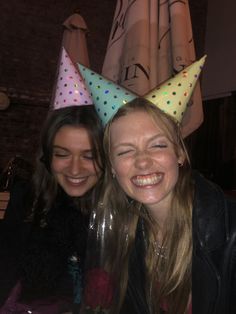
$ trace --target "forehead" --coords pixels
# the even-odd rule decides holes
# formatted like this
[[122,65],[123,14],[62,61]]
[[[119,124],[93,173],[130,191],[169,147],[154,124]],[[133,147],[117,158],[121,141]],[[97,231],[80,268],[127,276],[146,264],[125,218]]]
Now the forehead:
[[159,133],[166,133],[164,126],[160,119],[154,117],[150,114],[144,111],[138,111],[130,112],[126,115],[120,117],[111,124],[110,135],[111,133],[111,139],[114,140],[118,138],[124,137],[128,138],[131,136],[145,136],[145,134],[154,133],[158,134]]
[[54,146],[58,145],[58,146],[62,145],[73,146],[79,146],[77,147],[84,145],[90,146],[90,140],[88,132],[84,127],[78,127],[66,125],[66,126],[61,127],[57,132],[54,138],[53,144]]

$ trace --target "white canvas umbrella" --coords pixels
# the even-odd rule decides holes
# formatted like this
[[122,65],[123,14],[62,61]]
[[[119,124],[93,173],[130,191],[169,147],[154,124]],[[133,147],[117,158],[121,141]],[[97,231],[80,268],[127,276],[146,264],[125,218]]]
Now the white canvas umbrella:
[[62,41],[62,45],[60,54],[58,62],[57,69],[55,77],[56,81],[53,88],[51,102],[52,107],[54,106],[56,99],[56,95],[57,81],[60,70],[61,61],[64,49],[68,55],[71,61],[75,64],[80,63],[88,67],[90,66],[88,53],[86,39],[86,35],[88,32],[87,26],[82,16],[80,15],[78,10],[76,10],[75,13],[70,16],[64,21],[63,25],[64,29]]
[[[117,4],[103,67],[102,74],[106,77],[142,96],[161,83],[192,63],[195,59],[195,55],[190,14],[188,0],[178,1],[172,0],[162,1],[150,0],[122,1],[117,0]],[[182,133],[185,138],[200,126],[203,120],[203,114],[200,87],[198,82],[191,101],[182,122]]]
[[63,38],[62,41],[62,45],[66,50],[70,57],[73,62],[76,63],[78,62],[84,65],[89,67],[89,59],[86,40],[86,36],[88,32],[88,29],[86,24],[82,16],[80,15],[78,10],[76,10],[75,13],[70,16],[65,20],[63,24],[64,28]]

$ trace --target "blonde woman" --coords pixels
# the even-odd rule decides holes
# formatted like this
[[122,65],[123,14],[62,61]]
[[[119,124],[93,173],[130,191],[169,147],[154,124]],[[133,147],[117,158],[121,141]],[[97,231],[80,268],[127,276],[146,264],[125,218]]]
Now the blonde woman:
[[[85,296],[85,309],[94,309],[96,313],[120,313],[131,314],[135,313],[202,314],[227,314],[236,313],[236,302],[234,296],[236,289],[235,281],[236,253],[236,229],[235,220],[236,206],[233,201],[227,200],[223,192],[215,185],[209,182],[199,174],[191,170],[189,159],[181,136],[180,123],[184,109],[182,105],[187,102],[185,96],[190,94],[188,87],[193,87],[197,69],[187,69],[178,77],[143,98],[135,97],[110,115],[105,127],[104,140],[104,148],[107,159],[103,193],[100,199],[100,206],[91,223],[91,239],[96,238],[100,248],[99,254],[91,252],[89,256],[99,255],[100,278],[103,270],[108,277],[103,276],[103,290],[107,294],[102,296],[97,304],[90,301],[94,290],[100,290],[94,284],[89,274]],[[99,279],[99,272],[97,271],[94,281]],[[181,89],[185,84],[183,94]],[[168,97],[163,99],[162,94]]]

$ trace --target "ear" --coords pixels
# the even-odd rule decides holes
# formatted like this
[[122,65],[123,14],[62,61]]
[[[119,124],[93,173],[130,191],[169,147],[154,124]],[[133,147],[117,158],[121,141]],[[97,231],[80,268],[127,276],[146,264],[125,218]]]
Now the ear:
[[186,157],[182,149],[181,149],[179,153],[178,162],[178,163],[181,167],[183,165],[186,158]]
[[116,174],[116,173],[113,167],[111,167],[111,171],[113,176],[117,175]]
[[111,168],[112,178],[114,179],[116,177],[116,173],[113,167]]

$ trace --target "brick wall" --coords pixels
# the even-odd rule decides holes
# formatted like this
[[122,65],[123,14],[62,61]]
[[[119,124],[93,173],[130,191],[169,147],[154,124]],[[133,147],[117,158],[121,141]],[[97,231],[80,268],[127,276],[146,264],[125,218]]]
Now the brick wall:
[[45,119],[47,112],[47,106],[36,106],[32,105],[16,104],[12,103],[10,107],[5,111],[0,113],[0,130],[1,134],[0,139],[1,150],[0,159],[2,168],[7,163],[9,159],[17,155],[30,162],[33,162],[38,146],[38,141],[39,137],[40,127]]
[[10,95],[11,103],[8,109],[0,112],[0,145],[1,149],[0,160],[0,170],[4,167],[10,158],[17,154],[28,160],[33,162],[37,146],[41,124],[47,113],[53,86],[63,32],[62,24],[78,7],[89,28],[89,34],[87,40],[89,55],[92,69],[100,72],[105,52],[116,1],[112,0],[101,1],[93,0],[85,0],[81,1],[75,0],[43,0],[39,1],[35,0],[16,1],[9,0],[0,2],[1,17],[0,22],[0,91],[6,91]]

